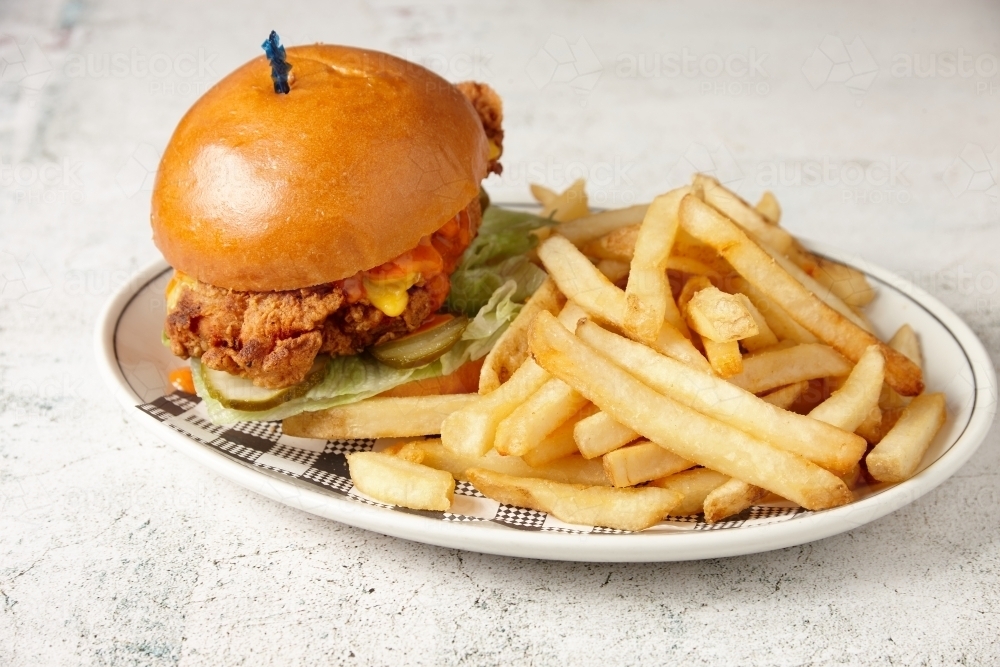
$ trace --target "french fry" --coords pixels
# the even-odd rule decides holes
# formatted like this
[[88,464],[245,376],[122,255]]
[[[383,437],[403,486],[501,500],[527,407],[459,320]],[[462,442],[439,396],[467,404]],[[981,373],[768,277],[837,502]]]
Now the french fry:
[[721,280],[721,276],[715,268],[696,259],[682,256],[672,256],[667,259],[667,269],[695,276],[704,276],[714,280]]
[[760,312],[745,294],[736,294],[734,296],[741,300],[744,307],[753,319],[758,329],[758,334],[742,339],[740,344],[749,352],[756,352],[774,346],[780,342],[777,337],[768,325],[766,320]]
[[536,364],[532,359],[528,358],[520,365],[507,382],[485,396],[480,396],[480,400],[467,408],[454,412],[446,417],[439,427],[444,447],[455,453],[475,457],[482,456],[493,447],[497,425],[551,378],[549,374]]
[[558,193],[551,189],[540,184],[532,183],[529,187],[531,193],[538,203],[542,204],[544,206],[555,200],[558,196]]
[[738,374],[728,378],[731,383],[752,393],[759,394],[786,385],[817,378],[848,375],[852,368],[850,362],[830,346],[819,344],[803,344],[785,348],[776,348],[762,351],[743,358],[743,370]]
[[605,259],[598,261],[597,268],[611,283],[615,283],[624,278],[629,274],[630,266],[628,263],[614,260]]
[[791,260],[765,244],[760,244],[760,248],[774,260],[785,272],[828,306],[866,332],[871,333],[871,326],[864,318],[846,304],[831,290],[823,286]]
[[[606,279],[587,258],[566,239],[558,235],[554,235],[538,247],[539,257],[552,278],[567,297],[585,310],[590,315],[620,330],[624,329],[623,324],[625,309],[625,292]],[[708,362],[682,333],[665,321],[653,346],[656,350],[696,367],[706,369],[710,368]]]
[[599,412],[578,422],[574,429],[574,439],[578,449],[585,458],[590,459],[602,456],[623,446],[637,439],[640,435],[629,428],[618,423],[608,413]]
[[346,455],[353,485],[363,493],[379,501],[412,509],[443,511],[450,509],[456,482],[450,473],[379,452],[354,452]]
[[590,321],[578,326],[578,338],[608,360],[628,371],[644,384],[671,399],[772,445],[804,457],[827,469],[838,471],[847,470],[859,460],[865,451],[865,442],[861,437],[807,417],[782,410],[722,379],[691,369],[676,361],[656,353],[641,345],[605,330]]
[[534,509],[548,513],[563,521],[576,524],[602,526],[620,530],[639,531],[656,524],[681,501],[680,493],[656,487],[622,488],[622,489],[565,484],[537,478],[521,478],[481,469],[470,469],[466,474],[473,485],[486,496],[502,503]]
[[838,475],[844,482],[852,491],[858,487],[862,480],[862,471],[860,461],[848,471]]
[[682,501],[668,513],[672,516],[688,516],[702,513],[705,499],[711,491],[732,478],[707,468],[697,468],[678,473],[652,481],[648,486],[654,486],[680,492],[683,497]]
[[580,248],[585,255],[592,258],[613,260],[626,263],[631,263],[633,257],[641,223],[617,229],[584,244]]
[[771,246],[783,254],[794,247],[794,237],[782,228],[767,222],[763,216],[737,195],[720,184],[715,178],[702,174],[697,174],[694,178],[694,189],[702,188],[704,203],[713,208],[734,222],[756,239]]
[[588,200],[585,189],[585,179],[577,179],[568,189],[545,202],[539,217],[550,218],[558,222],[564,223],[589,216]]
[[940,393],[918,395],[904,410],[896,423],[866,457],[866,462],[869,473],[877,480],[883,482],[901,482],[910,478],[916,471],[934,437],[946,421],[945,396]]
[[738,341],[718,342],[703,337],[702,342],[707,358],[711,367],[720,377],[728,378],[738,374],[742,371],[743,363]]
[[904,324],[897,330],[888,343],[889,346],[903,354],[919,367],[923,368],[923,359],[919,341],[915,332],[909,324]]
[[649,441],[642,441],[606,453],[602,459],[605,472],[614,487],[627,487],[670,475],[694,467],[695,464]]
[[655,198],[649,207],[639,230],[631,263],[628,283],[625,292],[626,299],[623,326],[631,336],[648,344],[655,342],[665,317],[668,322],[683,333],[685,328],[672,297],[666,274],[667,262],[678,226],[677,213],[680,201],[690,190],[686,187],[671,191]]
[[588,404],[576,414],[542,439],[538,445],[520,457],[531,467],[538,467],[570,455],[579,453],[574,437],[574,427],[581,420],[596,413],[597,409],[592,404]]
[[404,437],[436,434],[440,432],[444,419],[454,412],[475,406],[481,398],[476,394],[450,394],[444,395],[405,397],[374,397],[357,402],[313,412],[304,412],[283,420],[283,432],[292,436],[329,439]]
[[809,387],[808,381],[803,381],[790,384],[760,396],[762,400],[779,408],[787,410]]
[[565,299],[551,279],[547,279],[529,298],[518,314],[485,357],[479,380],[479,394],[486,394],[497,388],[507,380],[528,356],[527,337],[528,326],[535,315],[543,310],[556,314],[565,303]]
[[817,283],[828,289],[848,305],[854,307],[863,307],[872,301],[876,294],[864,274],[857,270],[847,266],[816,255],[815,260],[818,267],[810,273]]
[[878,346],[870,346],[852,370],[843,385],[826,400],[810,412],[809,416],[847,431],[854,432],[874,410],[878,410],[878,402],[883,384],[885,363]]
[[837,506],[850,501],[852,495],[841,480],[829,472],[799,456],[766,443],[722,422],[694,410],[656,392],[568,332],[550,314],[542,313],[534,320],[529,337],[533,357],[552,375],[561,379],[619,422],[686,459],[766,489],[810,509],[820,509]]
[[767,495],[767,491],[737,479],[731,479],[709,492],[704,501],[704,515],[706,522],[711,523],[717,522],[740,513]]
[[789,340],[798,343],[816,343],[820,341],[791,317],[788,313],[741,277],[727,279],[727,290],[731,293],[743,293],[751,303],[765,319],[768,326],[780,340]]
[[569,222],[564,222],[558,226],[558,233],[575,245],[579,246],[624,227],[641,224],[649,204],[640,204],[622,209],[615,209],[594,214]]
[[808,330],[855,363],[870,345],[879,345],[886,360],[886,382],[901,394],[912,396],[920,393],[923,388],[922,374],[919,368],[903,355],[886,345],[827,305],[779,266],[735,224],[695,197],[688,195],[682,201],[680,212],[681,223],[690,234],[716,248],[745,279],[766,294]]
[[672,251],[672,256],[691,259],[711,268],[714,272],[721,276],[727,276],[733,273],[733,269],[723,257],[712,247],[702,242],[691,235],[681,227],[677,233]]
[[754,208],[762,216],[766,222],[776,225],[780,224],[781,215],[782,211],[779,203],[775,196],[769,191],[765,191],[759,201]]
[[457,479],[466,480],[465,471],[471,468],[481,468],[521,477],[539,477],[561,482],[594,486],[611,486],[600,460],[587,460],[578,455],[570,455],[548,463],[535,466],[530,466],[518,456],[503,456],[492,450],[480,457],[456,454],[444,448],[439,439],[427,439],[406,443],[396,455],[403,459],[416,461],[433,468],[449,472]]
[[713,287],[713,284],[707,276],[701,275],[692,275],[685,283],[678,297],[677,304],[681,312],[686,312],[688,304],[697,292]]
[[560,380],[552,377],[531,396],[498,424],[494,445],[499,454],[506,455],[523,455],[539,445],[545,437],[583,408],[587,403],[586,399]]
[[685,314],[690,327],[704,338],[719,343],[727,343],[756,336],[760,331],[754,318],[746,306],[744,301],[735,295],[726,294],[712,285],[696,292],[686,304]]

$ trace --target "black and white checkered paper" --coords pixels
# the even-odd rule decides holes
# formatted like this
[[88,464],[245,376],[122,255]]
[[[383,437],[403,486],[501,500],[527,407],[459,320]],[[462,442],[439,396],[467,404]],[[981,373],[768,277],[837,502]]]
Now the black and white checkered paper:
[[[346,453],[372,450],[378,444],[372,439],[342,440],[318,440],[283,435],[280,422],[243,422],[227,426],[219,426],[209,421],[200,397],[178,392],[138,406],[141,411],[193,440],[243,464],[300,480],[326,492],[354,501],[444,521],[473,523],[490,522],[517,530],[580,534],[622,534],[628,532],[609,528],[568,524],[543,512],[500,503],[487,498],[466,481],[457,482],[452,507],[446,512],[414,510],[382,503],[359,492],[350,480]],[[742,528],[789,520],[809,513],[799,508],[756,506],[729,520],[712,524],[705,523],[701,516],[673,517],[647,530],[652,533],[667,530],[716,530]]]

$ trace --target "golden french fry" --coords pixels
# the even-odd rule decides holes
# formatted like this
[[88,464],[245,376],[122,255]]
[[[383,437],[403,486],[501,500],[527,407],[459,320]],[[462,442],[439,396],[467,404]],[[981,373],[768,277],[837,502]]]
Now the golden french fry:
[[570,455],[579,453],[574,437],[574,429],[576,424],[583,419],[596,413],[597,409],[592,404],[588,404],[576,414],[542,439],[538,445],[520,457],[531,467],[538,467]]
[[654,486],[680,492],[683,497],[682,501],[668,513],[673,516],[687,516],[702,513],[705,499],[711,491],[723,484],[732,478],[707,468],[695,468],[652,481],[648,486]]
[[406,443],[396,455],[403,459],[418,462],[430,467],[449,472],[457,479],[465,479],[464,472],[471,468],[481,468],[521,477],[539,477],[561,482],[597,486],[611,486],[600,460],[587,460],[578,455],[571,455],[537,466],[530,466],[518,456],[503,456],[492,450],[480,457],[454,453],[444,448],[439,439],[427,439]]
[[685,313],[688,322],[692,329],[706,339],[719,343],[733,342],[755,336],[761,332],[755,320],[743,301],[738,296],[726,294],[712,285],[695,292],[687,302]]
[[656,524],[682,499],[679,493],[655,487],[623,488],[594,487],[560,483],[538,478],[521,478],[481,469],[470,469],[466,473],[471,483],[486,496],[502,503],[534,509],[548,513],[565,522],[586,525],[603,526],[620,530],[639,531]]
[[623,447],[603,455],[603,464],[606,475],[614,487],[627,487],[670,475],[694,467],[695,464],[647,440]]
[[762,292],[740,277],[732,277],[726,280],[727,290],[731,293],[743,293],[765,319],[768,326],[780,340],[788,340],[798,343],[816,343],[820,341],[797,322],[784,310],[772,301]]
[[639,230],[631,263],[628,283],[625,292],[626,303],[622,326],[635,338],[649,344],[655,341],[665,318],[676,328],[683,332],[684,326],[674,303],[666,273],[667,263],[678,227],[677,212],[680,201],[690,190],[686,187],[671,191],[655,198],[649,207]]
[[617,229],[580,246],[581,251],[586,255],[593,258],[613,260],[626,263],[631,263],[634,253],[641,223]]
[[646,385],[675,401],[772,445],[804,457],[825,468],[837,471],[847,470],[860,459],[865,450],[865,442],[861,437],[807,417],[780,409],[722,379],[697,371],[604,329],[591,322],[586,322],[578,327],[577,337],[608,360],[628,371]]
[[716,248],[745,279],[767,295],[809,331],[856,363],[869,345],[879,345],[886,360],[886,382],[902,395],[917,395],[923,388],[922,374],[919,368],[903,355],[889,347],[820,300],[778,265],[734,223],[695,197],[688,195],[681,201],[680,222],[689,233]]
[[544,203],[540,216],[544,218],[550,218],[560,223],[564,223],[589,216],[588,200],[585,189],[585,180],[581,178],[577,180],[566,190]]
[[738,341],[718,342],[703,337],[702,344],[705,350],[705,354],[712,368],[720,377],[728,378],[740,373],[744,367]]
[[538,312],[543,310],[553,313],[559,312],[566,300],[551,279],[546,279],[527,301],[513,321],[487,354],[480,372],[479,393],[486,394],[497,388],[507,380],[528,356],[527,331],[530,322]]
[[916,471],[934,437],[946,421],[946,410],[944,393],[920,394],[914,398],[904,410],[896,423],[866,457],[866,462],[869,473],[877,480],[883,482],[902,482],[911,477]]
[[766,490],[736,479],[731,479],[710,492],[703,502],[705,521],[711,524],[740,513],[768,494]]
[[553,190],[540,184],[531,183],[529,187],[532,195],[536,200],[536,201],[544,206],[556,199],[559,195]]
[[713,284],[707,276],[701,275],[692,275],[685,283],[678,297],[677,304],[681,312],[685,312],[690,301],[694,296],[699,291],[713,287]]
[[640,435],[629,428],[618,423],[608,413],[599,412],[578,422],[574,429],[574,438],[578,449],[585,458],[590,459],[606,454],[619,448],[637,439]]
[[603,259],[598,262],[597,267],[599,271],[613,283],[615,283],[624,278],[629,274],[630,266],[628,263],[607,259]]
[[697,174],[694,178],[694,188],[703,190],[703,202],[734,222],[756,239],[769,245],[783,254],[794,247],[794,237],[787,231],[766,221],[763,216],[737,195],[720,184],[715,178],[702,174]]
[[743,370],[738,374],[727,379],[732,383],[752,393],[759,394],[786,385],[817,378],[848,375],[852,369],[851,363],[830,346],[819,344],[805,344],[768,349],[743,358]]
[[482,456],[493,447],[498,424],[550,379],[549,374],[536,364],[532,359],[528,358],[520,365],[507,382],[485,396],[479,396],[480,400],[467,408],[454,412],[446,417],[439,427],[444,447],[455,453],[476,457]]
[[616,420],[686,459],[766,489],[810,509],[828,508],[849,502],[852,495],[840,479],[806,459],[766,443],[744,432],[659,394],[568,332],[550,314],[542,313],[534,320],[529,337],[533,357],[551,374],[567,383]]
[[496,432],[494,446],[501,455],[523,455],[539,445],[545,437],[569,419],[587,404],[587,400],[559,379],[552,378],[545,383],[530,397],[499,423]]
[[781,215],[782,211],[779,203],[775,196],[769,191],[765,191],[757,204],[754,208],[764,218],[765,222],[776,225],[780,223]]
[[848,305],[854,307],[863,307],[873,300],[876,293],[862,272],[847,266],[819,256],[814,256],[816,267],[810,274],[818,283],[828,289]]
[[475,406],[481,398],[476,394],[451,394],[407,397],[374,397],[357,402],[313,412],[304,412],[285,419],[282,424],[284,433],[292,436],[331,439],[405,437],[436,434],[440,432],[444,419],[454,412]]
[[715,268],[699,260],[693,258],[673,255],[667,259],[667,269],[683,273],[689,274],[693,276],[698,275],[707,277],[713,280],[720,279],[722,277]]
[[756,352],[773,346],[779,343],[778,338],[768,325],[766,320],[760,312],[745,294],[740,294],[733,295],[740,300],[747,311],[753,319],[758,329],[758,334],[741,340],[741,345],[749,352]]
[[903,354],[919,367],[923,368],[923,358],[919,341],[917,335],[913,329],[909,324],[903,324],[896,332],[888,342],[889,346]]
[[[554,235],[538,247],[538,254],[546,269],[564,294],[581,307],[590,315],[620,330],[624,330],[625,292],[606,279],[583,254],[566,239],[558,235]],[[668,323],[663,321],[657,340],[652,344],[655,349],[700,369],[710,369],[708,362],[682,333]]]
[[624,227],[641,224],[649,204],[640,204],[622,209],[615,209],[594,214],[569,222],[564,222],[558,226],[558,233],[575,245],[579,246]]
[[359,491],[379,501],[412,509],[445,511],[450,508],[456,482],[450,473],[379,452],[354,452],[346,455],[352,482]]
[[866,332],[871,333],[871,326],[864,317],[847,305],[831,290],[824,287],[806,272],[798,266],[790,259],[782,255],[775,249],[765,244],[760,244],[760,248],[773,259],[776,264],[795,280],[799,282],[810,293],[814,295],[835,311]]
[[720,276],[727,276],[733,273],[733,269],[723,257],[712,247],[693,237],[681,227],[678,231],[672,251],[672,256],[685,258],[694,260],[709,267]]
[[808,381],[802,381],[796,383],[790,384],[760,396],[762,400],[775,406],[786,410],[808,389],[809,385]]
[[877,410],[880,393],[883,385],[885,362],[878,346],[870,346],[852,370],[843,385],[826,400],[809,413],[810,417],[830,424],[847,431],[854,432],[869,416],[873,410]]
[[846,472],[838,475],[844,482],[852,491],[860,485],[862,481],[862,471],[860,462]]

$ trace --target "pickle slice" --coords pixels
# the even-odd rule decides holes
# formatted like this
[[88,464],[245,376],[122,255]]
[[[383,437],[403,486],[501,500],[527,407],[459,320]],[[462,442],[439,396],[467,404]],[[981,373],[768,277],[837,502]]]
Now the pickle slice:
[[405,336],[373,347],[370,352],[378,361],[393,368],[402,369],[414,368],[426,365],[441,357],[459,341],[469,323],[468,317],[462,316],[458,317],[446,316]]
[[254,386],[251,380],[232,375],[227,372],[208,368],[205,364],[200,364],[201,378],[209,395],[227,408],[244,411],[261,411],[271,409],[285,402],[302,396],[325,378],[328,366],[328,356],[319,356],[302,382],[287,388],[271,389]]

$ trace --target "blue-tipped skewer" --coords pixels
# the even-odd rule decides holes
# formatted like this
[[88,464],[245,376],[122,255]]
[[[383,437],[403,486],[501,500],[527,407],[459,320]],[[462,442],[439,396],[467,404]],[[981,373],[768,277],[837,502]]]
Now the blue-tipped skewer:
[[272,30],[268,38],[263,42],[262,46],[271,65],[272,78],[275,93],[288,94],[290,90],[288,79],[288,74],[292,67],[286,60],[285,48],[280,43],[280,39],[276,32]]

